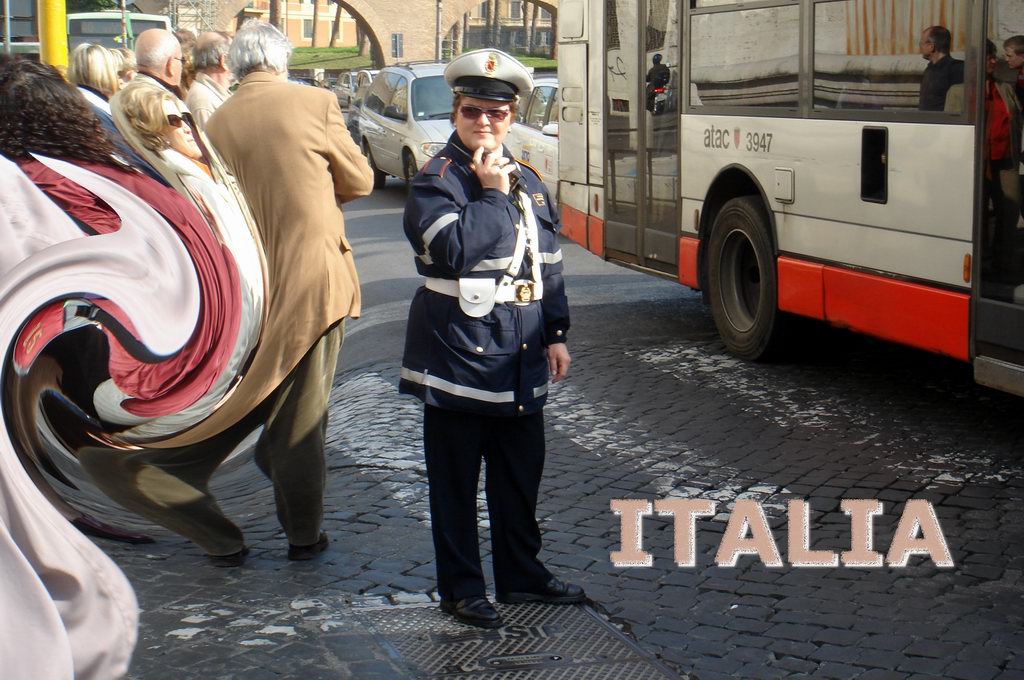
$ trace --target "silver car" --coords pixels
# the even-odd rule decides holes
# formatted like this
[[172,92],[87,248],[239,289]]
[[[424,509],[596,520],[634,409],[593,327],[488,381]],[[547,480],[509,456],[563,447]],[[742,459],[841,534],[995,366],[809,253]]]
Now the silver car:
[[528,163],[541,173],[544,182],[553,198],[557,198],[558,172],[558,121],[559,107],[558,98],[559,92],[557,79],[550,76],[535,76],[535,88],[529,95],[521,97],[519,110],[516,120],[511,127],[505,143],[515,157]]
[[366,94],[359,112],[358,131],[361,146],[374,172],[374,188],[383,188],[388,174],[409,181],[423,164],[443,148],[454,128],[449,120],[453,95],[443,76],[444,64],[430,63],[390,66],[382,70],[374,80]]
[[360,87],[371,83],[378,70],[363,69],[356,71],[350,71],[339,75],[334,87],[334,91],[337,97],[339,105],[342,109],[347,109],[352,105],[356,94]]

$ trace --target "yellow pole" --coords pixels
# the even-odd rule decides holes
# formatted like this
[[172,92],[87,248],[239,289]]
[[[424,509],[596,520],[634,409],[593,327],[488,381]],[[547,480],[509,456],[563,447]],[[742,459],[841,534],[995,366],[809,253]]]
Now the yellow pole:
[[68,64],[68,49],[66,7],[65,0],[39,0],[39,28],[41,47],[41,60],[64,71]]

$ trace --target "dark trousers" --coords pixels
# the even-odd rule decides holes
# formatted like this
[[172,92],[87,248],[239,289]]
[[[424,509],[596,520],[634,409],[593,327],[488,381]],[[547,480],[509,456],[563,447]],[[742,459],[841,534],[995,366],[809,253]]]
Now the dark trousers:
[[543,416],[541,412],[522,417],[495,417],[445,410],[427,405],[424,416],[424,443],[429,486],[430,508],[439,593],[442,599],[455,601],[486,594],[480,558],[477,521],[477,491],[481,461],[486,461],[485,489],[491,533],[495,588],[499,592],[538,591],[552,577],[537,557],[541,547],[541,539],[535,513],[545,454]]
[[986,180],[985,187],[991,199],[995,215],[995,229],[992,240],[993,270],[989,277],[1006,284],[1016,284],[1021,282],[1021,274],[1019,270],[1016,249],[1016,229],[1021,213],[1021,182],[1017,163],[1008,159],[999,161],[991,162],[989,173],[992,177]]
[[220,434],[197,444],[171,449],[143,449],[130,453],[104,448],[86,447],[76,452],[84,468],[104,493],[127,509],[192,540],[210,555],[234,554],[244,546],[243,532],[225,515],[209,489],[210,479],[221,463],[256,427],[264,426],[255,448],[255,462],[273,484],[278,518],[292,545],[311,545],[318,540],[323,514],[323,501],[326,473],[324,454],[328,402],[343,335],[343,322],[326,332],[293,369],[277,389],[246,418]]

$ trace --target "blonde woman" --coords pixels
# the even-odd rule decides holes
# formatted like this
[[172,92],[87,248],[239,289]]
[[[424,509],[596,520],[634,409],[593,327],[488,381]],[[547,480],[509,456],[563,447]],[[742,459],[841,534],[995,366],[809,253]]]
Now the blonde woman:
[[[197,140],[186,123],[180,101],[164,88],[143,80],[136,80],[125,86],[111,101],[115,124],[133,149],[158,171],[171,186],[195,205],[213,230],[231,251],[238,267],[242,287],[243,313],[235,352],[221,382],[196,404],[169,419],[139,425],[128,434],[141,438],[158,436],[180,429],[183,422],[194,423],[209,413],[209,408],[227,394],[233,378],[254,347],[262,324],[264,291],[264,266],[261,243],[246,203],[216,154],[205,140]],[[111,392],[112,411],[106,418],[128,417],[120,411],[118,395]]]
[[107,135],[114,144],[122,160],[157,180],[163,182],[158,173],[131,149],[114,124],[109,99],[122,87],[118,72],[121,62],[114,52],[100,45],[86,43],[78,46],[71,54],[67,77],[70,82],[75,85],[99,119]]
[[76,85],[91,105],[104,111],[110,116],[109,100],[120,88],[120,81],[118,77],[118,60],[108,49],[100,45],[86,43],[78,46],[71,54],[67,75],[70,82]]
[[111,50],[115,57],[119,58],[119,64],[117,73],[122,87],[133,80],[137,72],[137,66],[134,53],[133,51],[123,47],[119,47]]

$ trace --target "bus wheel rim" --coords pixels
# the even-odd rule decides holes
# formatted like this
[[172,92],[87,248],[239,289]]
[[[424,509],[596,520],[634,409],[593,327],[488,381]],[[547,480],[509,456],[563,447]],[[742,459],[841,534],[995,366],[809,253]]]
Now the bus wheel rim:
[[761,273],[754,246],[748,236],[740,230],[734,230],[726,238],[721,257],[721,292],[723,307],[730,323],[737,332],[744,333],[749,332],[754,326],[758,316],[761,285]]

